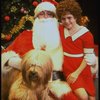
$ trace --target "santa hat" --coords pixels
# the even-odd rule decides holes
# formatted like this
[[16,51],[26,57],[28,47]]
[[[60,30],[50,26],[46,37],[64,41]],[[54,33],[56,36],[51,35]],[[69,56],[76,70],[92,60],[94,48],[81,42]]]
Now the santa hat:
[[45,10],[53,12],[55,15],[56,13],[56,9],[55,5],[57,5],[57,2],[53,0],[41,0],[43,1],[39,4],[37,6],[35,9],[34,13],[35,13],[34,17],[36,17],[41,11],[45,11]]

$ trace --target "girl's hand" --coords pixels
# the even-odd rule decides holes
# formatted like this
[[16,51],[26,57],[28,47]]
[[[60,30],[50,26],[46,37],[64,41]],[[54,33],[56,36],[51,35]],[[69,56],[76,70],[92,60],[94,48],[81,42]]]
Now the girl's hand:
[[74,83],[77,79],[79,75],[76,71],[68,75],[67,80],[68,84],[70,84]]

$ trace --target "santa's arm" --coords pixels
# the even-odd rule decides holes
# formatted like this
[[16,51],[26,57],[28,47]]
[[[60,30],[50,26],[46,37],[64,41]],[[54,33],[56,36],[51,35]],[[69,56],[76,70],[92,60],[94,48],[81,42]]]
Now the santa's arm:
[[[17,47],[16,49],[16,47],[20,40],[20,43],[24,34],[25,36],[25,31],[24,31],[18,35],[15,39],[8,47],[3,50],[2,49],[2,53],[10,51],[13,51],[19,54],[18,49]],[[19,46],[19,48],[20,48],[20,47]]]
[[16,50],[16,46],[18,42],[18,41],[20,38],[22,34],[20,34],[7,48],[3,50],[2,51],[1,57],[2,61],[1,62],[2,68],[2,72],[5,73],[9,70],[7,69],[10,69],[12,67],[19,69],[20,69],[21,58],[19,54],[17,48]]

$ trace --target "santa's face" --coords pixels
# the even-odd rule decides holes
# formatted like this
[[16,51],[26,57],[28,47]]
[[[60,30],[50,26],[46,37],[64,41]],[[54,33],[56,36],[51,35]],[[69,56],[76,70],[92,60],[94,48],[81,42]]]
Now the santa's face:
[[34,22],[33,27],[33,43],[35,48],[41,49],[42,47],[42,49],[45,48],[46,50],[50,50],[55,48],[59,46],[60,42],[60,39],[58,26],[58,22],[56,18],[39,18],[37,17]]
[[53,18],[54,17],[54,13],[50,11],[44,10],[46,11],[41,11],[37,16],[39,19],[44,18]]

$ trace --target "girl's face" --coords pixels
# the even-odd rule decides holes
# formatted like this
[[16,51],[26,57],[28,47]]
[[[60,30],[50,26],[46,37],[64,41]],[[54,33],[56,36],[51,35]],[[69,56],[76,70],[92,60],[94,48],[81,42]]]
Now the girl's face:
[[76,24],[76,18],[71,14],[69,13],[61,17],[61,21],[65,28],[68,28],[66,29],[71,30]]

